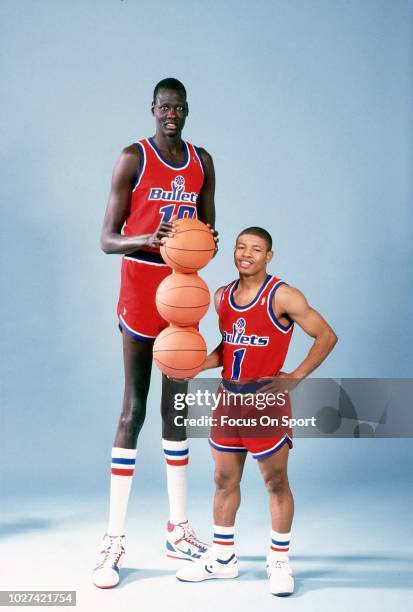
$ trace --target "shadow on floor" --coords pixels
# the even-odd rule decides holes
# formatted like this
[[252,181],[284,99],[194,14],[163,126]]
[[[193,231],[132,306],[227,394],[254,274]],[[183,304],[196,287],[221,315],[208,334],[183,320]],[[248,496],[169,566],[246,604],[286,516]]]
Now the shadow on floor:
[[[380,553],[376,555],[292,555],[291,562],[294,571],[295,587],[294,597],[300,596],[307,592],[326,588],[341,589],[345,588],[404,589],[413,590],[411,575],[411,568],[413,564],[413,556],[393,556]],[[240,565],[240,580],[246,581],[253,580],[267,580],[265,568],[266,556],[252,556],[244,555],[239,557]],[[260,564],[259,568],[250,567],[244,570],[242,566],[243,562],[256,562]],[[317,567],[304,568],[315,563]]]
[[176,570],[152,569],[144,569],[123,567],[121,571],[122,573],[122,580],[120,584],[116,589],[121,589],[121,588],[130,584],[134,582],[171,575],[171,577],[175,575]]
[[54,526],[54,522],[48,519],[34,518],[23,518],[15,521],[0,523],[0,538],[5,538],[36,531],[43,530],[47,530]]

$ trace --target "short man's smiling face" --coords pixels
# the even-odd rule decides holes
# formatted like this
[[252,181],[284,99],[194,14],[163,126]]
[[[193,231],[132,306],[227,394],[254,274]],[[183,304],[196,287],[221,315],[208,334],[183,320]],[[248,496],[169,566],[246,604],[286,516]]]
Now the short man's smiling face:
[[266,266],[272,258],[273,253],[268,247],[267,241],[262,237],[251,234],[242,234],[237,239],[234,252],[234,262],[240,274],[244,276],[251,276],[265,270]]

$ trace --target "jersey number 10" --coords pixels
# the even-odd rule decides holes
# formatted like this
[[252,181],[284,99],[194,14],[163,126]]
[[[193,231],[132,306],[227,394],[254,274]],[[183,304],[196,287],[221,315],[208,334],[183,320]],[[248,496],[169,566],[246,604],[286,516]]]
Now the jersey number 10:
[[173,204],[162,207],[159,209],[162,214],[161,223],[167,222],[171,220],[172,217],[175,213],[177,219],[186,218],[196,218],[196,209],[194,206],[186,205],[179,205],[176,211],[174,206],[176,205]]

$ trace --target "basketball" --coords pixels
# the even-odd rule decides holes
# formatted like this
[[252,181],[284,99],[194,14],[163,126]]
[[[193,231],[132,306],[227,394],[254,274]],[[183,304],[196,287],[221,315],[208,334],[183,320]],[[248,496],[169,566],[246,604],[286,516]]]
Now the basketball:
[[173,222],[176,228],[176,233],[171,237],[166,238],[165,242],[160,248],[161,254],[165,262],[172,268],[178,272],[185,273],[193,273],[207,265],[213,256],[215,251],[215,243],[213,235],[207,225],[196,219],[179,219]]
[[204,281],[196,274],[187,274],[175,273],[166,277],[160,284],[156,293],[156,305],[160,314],[164,319],[173,324],[183,326],[190,326],[196,325],[207,312],[210,302],[210,295],[208,287]]
[[191,378],[200,372],[205,362],[207,354],[207,349],[205,341],[201,334],[195,329],[190,327],[182,328],[171,325],[160,333],[155,340],[153,348],[153,357],[159,369],[165,374],[170,377],[178,379]]

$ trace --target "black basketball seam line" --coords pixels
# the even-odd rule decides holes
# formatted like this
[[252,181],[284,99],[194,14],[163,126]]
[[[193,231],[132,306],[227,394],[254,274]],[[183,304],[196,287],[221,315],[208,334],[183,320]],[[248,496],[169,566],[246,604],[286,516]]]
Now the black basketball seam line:
[[[200,333],[195,329],[191,329],[185,328],[185,331],[188,333],[194,334],[198,335]],[[172,335],[178,333],[179,333],[183,330],[180,329],[178,330],[174,330],[167,336]],[[164,328],[167,329],[171,329],[168,327]],[[188,327],[190,327],[189,325]],[[163,329],[162,331],[164,331]]]
[[205,350],[203,349],[197,349],[186,348],[182,349],[156,349],[158,350],[152,352],[156,352],[158,353],[162,352],[180,352],[184,351],[197,352],[205,352]]
[[[208,293],[209,295],[209,289],[206,289],[202,287],[199,287],[195,285],[179,285],[181,286],[166,288],[167,289],[162,289],[161,294],[164,292],[171,291],[178,289],[184,289],[188,288],[192,289],[193,288],[201,290]],[[159,288],[158,286],[158,290],[159,292]]]
[[169,368],[173,370],[180,371],[185,371],[197,369],[199,367],[205,362],[205,360],[200,364],[191,368],[177,368],[164,363],[160,361],[159,362],[160,364]]
[[184,308],[189,309],[205,307],[210,305],[210,303],[194,306],[175,306],[162,302],[159,299],[158,302],[159,303],[162,305],[167,306],[170,308]]
[[191,348],[175,349],[171,349],[155,348],[155,344],[153,347],[153,351],[152,352],[154,353],[159,352],[157,353],[164,352],[180,352],[184,351],[199,352],[206,352],[208,348]]
[[[193,335],[202,335],[198,331],[194,329],[193,331],[190,329],[184,328],[185,331]],[[182,331],[181,329],[177,331],[173,331],[165,337],[170,337],[170,336],[180,332]],[[155,347],[157,339],[156,337],[154,344],[154,348]],[[198,350],[202,350],[200,349],[195,349]],[[189,326],[187,327],[192,327],[190,326]],[[166,328],[164,329],[169,329],[167,328]]]
[[196,231],[197,232],[201,232],[211,234],[210,230],[202,228],[203,227],[198,227],[186,229],[180,229],[178,225],[178,231],[174,234],[176,235],[188,232],[192,232]]
[[212,252],[216,249],[214,248],[203,249],[185,248],[181,248],[169,245],[164,245],[165,250],[169,249],[173,250],[189,252],[201,253],[208,252]]
[[[191,270],[196,270],[201,269],[206,266],[208,262],[207,262],[200,267],[202,268],[195,268],[192,266],[186,266],[182,264],[181,264],[175,260],[174,259],[168,252],[167,255],[173,263],[177,264],[179,267],[180,268],[185,268]],[[174,249],[177,250],[179,249]]]
[[208,349],[200,348],[194,348],[174,349],[170,349],[156,348],[155,350],[155,344],[153,347],[153,353],[157,352],[174,351],[191,351],[198,352],[205,351]]

